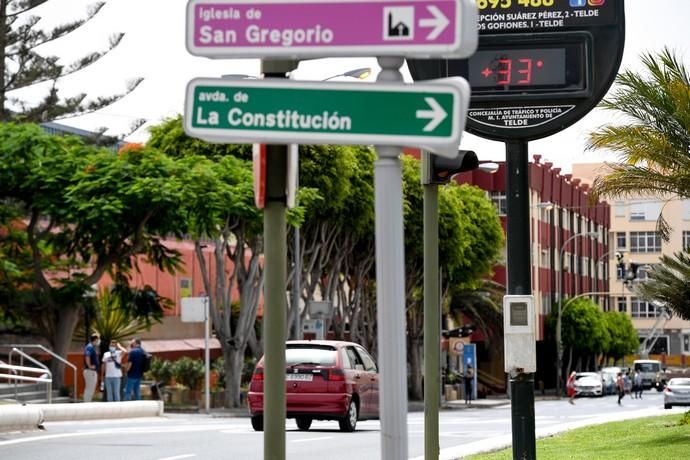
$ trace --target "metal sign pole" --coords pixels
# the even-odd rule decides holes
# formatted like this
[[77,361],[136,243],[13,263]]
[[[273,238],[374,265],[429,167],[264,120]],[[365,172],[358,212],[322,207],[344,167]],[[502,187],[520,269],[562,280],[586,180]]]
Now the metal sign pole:
[[[424,254],[424,372],[425,379],[424,392],[425,411],[424,428],[424,459],[439,459],[439,414],[441,381],[440,376],[440,298],[438,216],[438,184],[424,184],[424,202],[423,206],[424,216],[423,222]],[[430,161],[428,153],[423,153],[422,162]]]
[[[406,335],[404,281],[404,254],[402,192],[402,174],[400,161],[401,147],[376,146],[378,157],[375,163],[375,206],[376,258],[378,343],[380,370],[380,388],[386,390],[380,392],[381,456],[382,460],[398,460],[408,458],[407,423]],[[382,69],[376,81],[402,83],[403,79],[399,69],[405,60],[401,57],[379,57],[378,62]]]
[[[508,226],[507,230],[508,280],[508,295],[531,295],[531,272],[529,219],[525,216],[529,216],[528,145],[526,141],[506,141]],[[510,376],[512,441],[513,459],[530,460],[536,459],[535,417],[534,408],[534,374],[519,373]]]
[[205,314],[204,329],[204,340],[205,348],[204,355],[205,365],[204,388],[205,408],[206,414],[210,413],[210,352],[209,347],[210,325],[209,297],[207,295],[204,299]]
[[[287,155],[288,145],[267,145],[266,150],[266,201],[264,213],[265,276],[264,297],[265,314],[263,324],[264,352],[264,439],[264,460],[285,460],[285,429],[286,407],[285,380],[285,349],[287,318],[285,288],[287,273],[286,211]],[[265,77],[285,78],[286,74],[297,67],[297,61],[262,61],[262,72]]]

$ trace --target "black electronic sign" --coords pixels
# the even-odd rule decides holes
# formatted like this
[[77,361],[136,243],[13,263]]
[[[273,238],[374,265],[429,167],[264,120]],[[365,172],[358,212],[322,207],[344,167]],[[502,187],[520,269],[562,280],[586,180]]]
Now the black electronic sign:
[[474,134],[495,140],[532,140],[548,136],[568,127],[586,115],[603,97],[615,79],[622,58],[625,32],[623,0],[476,0],[479,11],[479,46],[477,52],[467,60],[432,59],[428,60],[407,60],[413,79],[420,80],[457,76],[465,77],[473,88],[466,130]]

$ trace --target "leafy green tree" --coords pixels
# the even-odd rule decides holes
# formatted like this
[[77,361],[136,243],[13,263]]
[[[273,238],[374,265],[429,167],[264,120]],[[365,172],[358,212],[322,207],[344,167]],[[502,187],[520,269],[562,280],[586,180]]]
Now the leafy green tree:
[[[250,157],[251,148],[244,145],[212,144],[188,137],[182,127],[182,117],[178,116],[167,120],[151,129],[151,136],[147,145],[177,158],[187,172],[182,188],[183,202],[181,223],[194,241],[196,257],[199,263],[205,293],[209,294],[209,303],[213,327],[222,347],[227,407],[240,407],[240,390],[246,350],[249,344],[260,355],[260,347],[255,334],[256,315],[263,286],[263,215],[254,203],[252,171],[251,163],[245,159]],[[233,298],[233,292],[239,292],[239,309]]]
[[324,299],[332,300],[334,308],[333,328],[337,338],[343,338],[348,327],[352,338],[367,347],[372,353],[376,354],[375,301],[371,294],[375,291],[372,280],[375,255],[374,244],[374,217],[373,168],[375,153],[369,147],[300,145],[300,199],[305,211],[301,232],[302,282],[302,298],[306,304],[318,294]]
[[[562,336],[564,350],[568,350],[568,363],[566,367],[566,375],[573,367],[573,358],[577,359],[574,368],[580,370],[584,367],[593,369],[594,365],[589,366],[590,359],[610,349],[611,336],[605,322],[603,313],[591,299],[583,298],[578,298],[571,301],[566,301],[562,313]],[[556,325],[556,311],[550,315],[550,324],[553,329]]]
[[[657,54],[648,53],[640,56],[646,72],[638,73],[628,70],[618,74],[614,91],[600,104],[603,109],[625,116],[626,124],[607,125],[590,134],[589,148],[610,150],[619,154],[620,162],[609,165],[611,173],[594,181],[593,198],[601,196],[614,197],[646,194],[666,199],[672,194],[685,198],[690,197],[690,74],[673,51],[665,49]],[[662,214],[658,222],[658,229],[666,239],[670,230]]]
[[[454,289],[466,289],[480,285],[480,280],[491,273],[491,268],[500,256],[504,241],[503,231],[494,206],[482,190],[476,187],[452,183],[439,188],[439,263],[444,275],[443,290]],[[408,341],[408,351],[412,377],[411,388],[411,398],[420,399],[422,394],[421,374],[423,341],[423,212],[423,192],[421,181],[419,160],[407,156],[403,161],[403,174],[405,237],[406,289]],[[492,316],[489,309],[486,316]]]
[[649,301],[656,301],[671,309],[676,314],[686,320],[690,320],[690,253],[687,248],[685,251],[677,252],[673,256],[663,255],[660,264],[656,264],[649,272],[649,280],[639,284],[638,291],[643,298]]
[[[105,2],[96,3],[89,8],[85,17],[58,25],[49,30],[40,27],[41,17],[33,13],[35,9],[49,0],[2,0],[0,4],[0,74],[4,74],[4,83],[0,87],[0,121],[43,122],[96,111],[117,101],[136,88],[142,79],[138,78],[130,82],[125,93],[113,96],[99,97],[94,100],[87,100],[86,94],[79,94],[65,98],[59,96],[58,82],[96,62],[119,44],[125,34],[120,33],[111,37],[108,49],[89,53],[70,64],[61,63],[59,57],[43,54],[41,49],[42,45],[58,40],[78,29],[94,17],[104,7]],[[48,82],[47,92],[39,103],[31,104],[17,96],[18,90]]]
[[[21,219],[12,218],[1,223],[7,228],[11,226],[21,230],[21,256],[11,260],[20,272],[30,274],[30,282],[18,288],[2,307],[6,311],[20,308],[42,335],[47,338],[56,353],[66,355],[76,325],[82,312],[85,294],[107,273],[119,284],[126,284],[128,275],[135,269],[136,256],[141,255],[162,270],[173,271],[179,264],[179,254],[166,248],[160,235],[180,235],[182,199],[180,176],[186,173],[172,159],[152,149],[127,150],[115,155],[109,151],[86,145],[78,138],[50,136],[35,124],[0,124],[0,204]],[[54,364],[55,378],[59,381],[63,374],[63,365]]]
[[622,312],[611,311],[603,313],[605,326],[609,332],[610,340],[609,345],[605,353],[605,358],[604,363],[608,362],[608,358],[612,358],[615,362],[625,356],[634,352],[639,346],[639,341],[637,333],[628,315]]

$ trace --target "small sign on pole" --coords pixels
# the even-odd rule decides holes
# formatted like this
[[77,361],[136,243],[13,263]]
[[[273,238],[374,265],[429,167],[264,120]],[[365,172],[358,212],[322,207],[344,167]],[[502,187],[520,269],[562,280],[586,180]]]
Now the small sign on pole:
[[204,322],[206,317],[205,313],[206,303],[206,297],[181,297],[181,322]]

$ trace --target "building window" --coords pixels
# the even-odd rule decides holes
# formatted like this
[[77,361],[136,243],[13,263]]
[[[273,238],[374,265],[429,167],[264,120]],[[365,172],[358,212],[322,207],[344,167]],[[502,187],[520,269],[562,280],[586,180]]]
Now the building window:
[[682,353],[685,354],[690,354],[690,333],[685,333],[681,336],[682,346]]
[[654,318],[658,316],[656,307],[652,303],[641,300],[639,298],[633,297],[631,300],[631,316],[634,318]]
[[615,217],[625,217],[625,209],[626,203],[623,201],[618,201],[616,202],[615,203]]
[[627,312],[627,301],[625,297],[617,297],[617,310],[620,312]]
[[507,200],[505,192],[498,192],[492,191],[490,193],[490,197],[497,209],[499,215],[503,216],[507,214]]
[[690,200],[683,200],[682,203],[682,216],[683,220],[690,220]]
[[630,251],[634,253],[644,253],[661,252],[661,236],[656,232],[630,232]]
[[626,233],[624,232],[617,232],[616,235],[616,248],[619,249],[625,249],[627,246],[627,242]]
[[662,203],[658,201],[638,201],[630,203],[630,220],[649,221],[654,221],[658,219],[662,208]]
[[683,236],[682,234],[683,242],[683,248],[686,249],[690,249],[690,231],[683,231]]
[[637,274],[637,279],[641,281],[645,281],[649,278],[649,274],[653,268],[654,268],[655,264],[647,264],[642,266],[638,267]]

